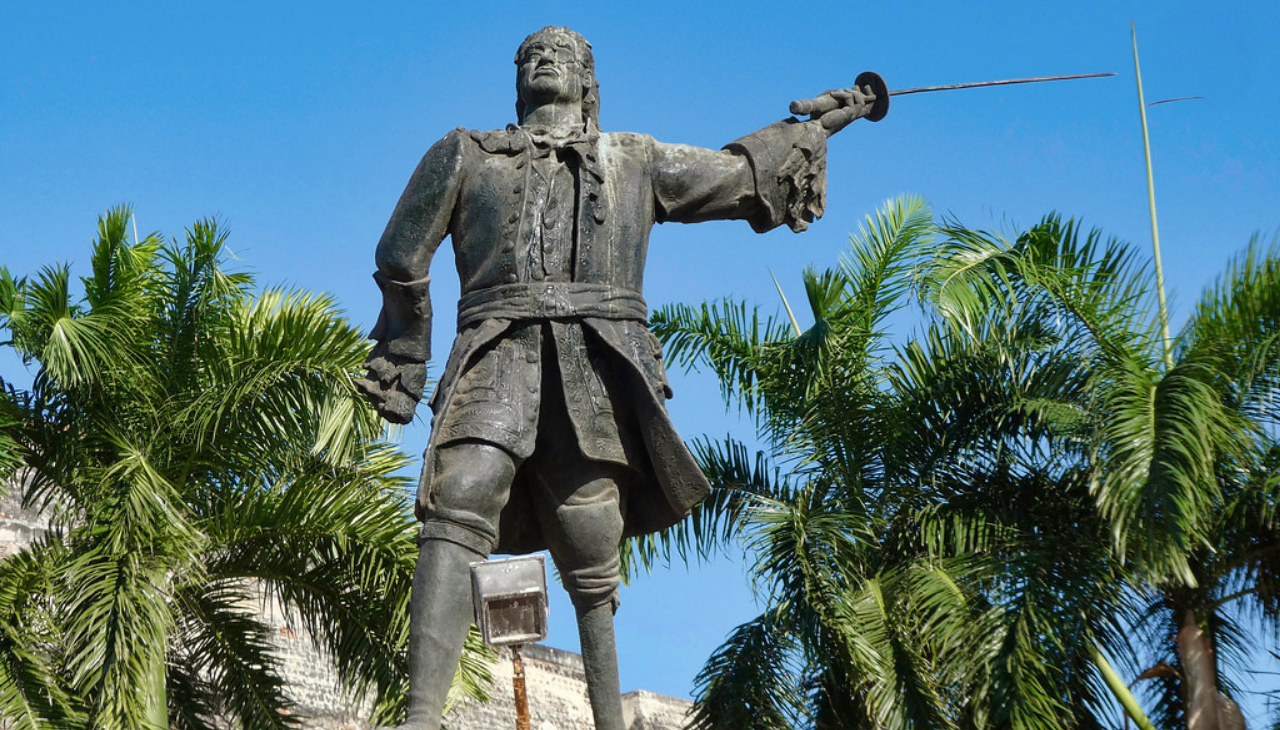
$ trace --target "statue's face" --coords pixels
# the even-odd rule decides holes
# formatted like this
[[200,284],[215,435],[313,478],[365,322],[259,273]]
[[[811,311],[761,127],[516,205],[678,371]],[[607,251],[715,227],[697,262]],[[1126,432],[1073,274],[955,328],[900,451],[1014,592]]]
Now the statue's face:
[[559,102],[581,102],[583,95],[583,69],[577,58],[573,42],[568,38],[552,36],[529,44],[518,60],[517,93],[528,106]]

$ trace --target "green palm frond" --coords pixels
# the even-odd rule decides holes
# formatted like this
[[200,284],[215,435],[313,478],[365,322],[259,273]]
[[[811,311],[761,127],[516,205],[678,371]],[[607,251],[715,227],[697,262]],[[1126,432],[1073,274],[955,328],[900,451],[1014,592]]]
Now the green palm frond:
[[853,682],[843,690],[857,694],[874,726],[902,730],[909,728],[948,728],[954,726],[941,693],[943,685],[933,663],[942,647],[928,640],[929,633],[920,630],[924,625],[939,622],[938,627],[948,623],[958,607],[963,615],[967,600],[962,589],[944,573],[919,566],[913,566],[891,574],[867,579],[849,592],[846,601],[835,606],[839,620],[832,622],[830,631],[837,640],[836,654],[847,657],[846,682]]
[[1070,342],[1110,359],[1141,358],[1150,362],[1156,345],[1156,321],[1152,315],[1150,277],[1144,260],[1130,247],[1118,239],[1105,239],[1097,228],[1082,234],[1078,223],[1050,214],[1012,242],[996,234],[968,229],[951,220],[940,228],[945,238],[936,258],[921,270],[920,283],[923,299],[942,316],[974,336],[976,323],[989,307],[1024,308],[1044,306],[1055,315],[1056,325]]
[[801,689],[797,682],[796,649],[778,617],[771,613],[767,613],[735,629],[724,644],[709,659],[695,679],[695,705],[689,725],[696,730],[729,730],[733,728],[750,728],[762,730],[791,730],[803,704]]
[[26,339],[33,347],[30,357],[40,362],[45,375],[67,388],[89,386],[100,380],[109,367],[122,353],[119,340],[115,337],[115,323],[110,316],[96,316],[92,313],[84,313],[72,300],[69,269],[65,266],[45,267],[27,289],[28,309],[24,317],[27,330]]
[[170,726],[175,730],[219,730],[219,710],[212,686],[196,669],[193,662],[179,650],[171,656],[167,669],[168,708]]
[[0,378],[0,497],[8,494],[11,483],[24,462],[24,456],[20,442],[20,431],[23,419],[23,409],[22,398],[18,391]]
[[650,571],[655,564],[670,562],[673,551],[683,561],[708,559],[722,550],[736,544],[742,535],[747,513],[764,498],[780,499],[791,492],[788,481],[762,451],[753,452],[743,443],[728,437],[720,441],[713,441],[704,437],[694,441],[692,447],[695,457],[712,485],[711,493],[693,508],[688,518],[663,531],[625,540],[620,550],[624,575],[631,579],[642,569]]
[[154,296],[156,305],[153,314],[154,357],[161,363],[167,392],[182,392],[195,386],[201,362],[216,361],[216,351],[206,354],[206,348],[217,346],[218,338],[206,336],[220,332],[225,326],[230,308],[249,298],[253,278],[245,273],[224,271],[222,265],[227,257],[225,246],[228,232],[219,228],[215,221],[207,219],[198,222],[187,230],[184,242],[171,241],[162,247],[159,254],[163,266],[156,277]]
[[15,279],[7,267],[0,265],[0,327],[8,332],[7,340],[0,341],[0,345],[13,347],[16,353],[26,362],[30,362],[32,350],[27,333],[29,329],[27,314],[27,292],[29,285],[26,277]]
[[149,314],[148,290],[153,284],[157,271],[156,258],[163,243],[158,234],[151,234],[134,244],[129,243],[127,230],[133,212],[127,207],[121,206],[110,210],[99,221],[99,231],[90,259],[92,275],[81,279],[84,286],[84,302],[88,310],[99,315],[107,315],[120,324],[122,339],[135,334],[133,327],[144,325]]
[[233,496],[222,493],[210,507],[211,533],[224,550],[207,568],[212,574],[226,578],[258,579],[279,604],[296,613],[297,619],[316,643],[335,658],[339,675],[352,697],[372,691],[381,696],[400,693],[405,674],[403,648],[407,640],[408,598],[417,551],[400,503],[376,498],[378,488],[366,480],[339,474],[335,480],[318,462],[314,471],[262,488],[249,488]]
[[198,448],[207,440],[230,439],[237,450],[247,443],[280,441],[313,442],[312,451],[337,464],[354,456],[357,445],[377,436],[381,429],[354,386],[352,376],[362,362],[368,347],[360,331],[341,320],[335,301],[328,296],[269,290],[256,300],[229,309],[220,351],[202,365],[201,390],[179,419],[197,435]]
[[885,317],[903,306],[905,297],[910,293],[913,273],[918,267],[927,247],[933,244],[934,223],[930,207],[923,199],[913,196],[904,196],[884,202],[874,215],[867,216],[852,239],[850,247],[840,260],[839,269],[849,282],[850,309],[861,321],[861,329],[869,335],[884,335],[882,328]]
[[[26,469],[18,494],[25,506],[49,509],[62,552],[40,593],[39,642],[22,638],[36,625],[0,624],[0,639],[22,642],[0,647],[0,672],[20,672],[25,685],[0,682],[0,714],[55,718],[58,727],[133,728],[156,722],[166,704],[175,727],[209,729],[231,718],[247,727],[278,728],[290,723],[264,623],[242,611],[245,581],[256,580],[301,621],[319,647],[334,653],[343,685],[354,695],[369,693],[382,714],[403,706],[408,595],[416,552],[406,511],[406,458],[383,441],[377,418],[352,385],[368,346],[328,296],[274,289],[254,298],[251,276],[226,270],[226,231],[212,221],[199,221],[181,241],[128,240],[126,207],[103,216],[81,299],[74,300],[68,267],[53,265],[31,279],[17,279],[0,269],[0,322],[10,347],[36,368],[33,386],[22,391],[5,382],[0,404],[0,469],[7,477],[19,458]],[[470,655],[462,686],[478,694],[477,658]]]
[[1049,215],[1020,238],[1017,247],[1025,252],[1019,259],[1018,273],[1027,283],[1048,293],[1053,304],[1066,319],[1065,326],[1069,333],[1088,335],[1102,353],[1117,357],[1149,352],[1154,345],[1157,326],[1152,317],[1152,280],[1147,260],[1134,248],[1116,238],[1105,239],[1098,228],[1083,234],[1077,221],[1062,222],[1057,215]]
[[190,723],[202,723],[196,727],[213,728],[219,718],[232,718],[241,726],[258,730],[281,730],[298,726],[299,721],[290,714],[293,704],[287,696],[270,631],[250,612],[260,605],[260,597],[254,594],[245,582],[234,579],[185,585],[173,596],[180,609],[176,636],[180,654],[173,663],[181,667],[184,682],[191,683],[196,694],[178,695],[177,702]]
[[58,657],[46,649],[61,645],[61,638],[48,598],[53,593],[58,563],[67,556],[60,542],[47,535],[30,545],[24,551],[0,561],[0,716],[12,723],[13,730],[42,730],[47,727],[81,728],[86,726],[86,718],[72,700],[72,688],[58,665]]
[[1255,235],[1244,251],[1229,262],[1226,270],[1200,300],[1179,337],[1178,358],[1215,357],[1223,378],[1217,385],[1224,400],[1253,418],[1274,423],[1280,420],[1277,396],[1280,391],[1280,238],[1265,244]]
[[1111,520],[1118,549],[1123,556],[1132,542],[1139,542],[1139,554],[1156,576],[1166,575],[1194,585],[1185,555],[1206,541],[1209,519],[1223,500],[1216,474],[1216,464],[1244,450],[1249,426],[1224,405],[1213,385],[1217,371],[1212,365],[1185,359],[1161,379],[1152,371],[1128,365],[1110,370],[1103,402],[1109,415],[1101,432],[1103,446],[1099,450],[1099,467],[1094,489],[1105,515]]
[[89,552],[73,559],[67,570],[68,591],[62,597],[67,644],[72,648],[67,659],[67,667],[78,693],[92,701],[95,726],[103,728],[131,728],[147,726],[146,703],[139,701],[139,688],[151,688],[151,671],[156,664],[165,661],[167,642],[174,626],[174,616],[163,587],[163,571],[136,554],[104,555],[98,552]]
[[823,611],[838,600],[850,581],[869,573],[873,568],[865,559],[865,547],[876,539],[862,504],[845,500],[829,485],[810,484],[797,489],[787,500],[761,498],[746,516],[747,525],[746,548],[754,557],[752,571],[757,590],[770,599],[786,602],[797,612]]
[[786,321],[771,317],[762,319],[758,311],[727,300],[720,304],[703,304],[696,308],[685,305],[668,305],[655,310],[650,317],[650,328],[662,340],[668,361],[694,371],[701,365],[710,366],[720,382],[722,393],[727,403],[737,402],[748,413],[753,414],[759,409],[761,396],[758,387],[760,376],[759,367],[763,350],[771,345],[788,340],[790,330]]
[[1083,445],[1085,437],[1083,399],[1087,392],[1088,372],[1080,360],[1060,350],[1058,337],[1046,334],[1041,321],[1023,317],[1015,321],[973,322],[976,338],[944,325],[931,325],[922,336],[899,349],[897,361],[887,368],[887,378],[900,399],[899,411],[904,416],[898,421],[892,469],[934,475],[959,450],[972,455],[971,468],[986,462],[989,466],[1018,455],[1050,463],[1069,458],[1071,451]]
[[918,298],[946,321],[952,322],[971,337],[976,337],[976,325],[992,306],[1013,307],[1020,301],[1012,278],[1016,268],[1015,245],[997,233],[966,228],[952,219],[941,223],[939,233],[944,237],[933,257],[921,265],[915,275]]

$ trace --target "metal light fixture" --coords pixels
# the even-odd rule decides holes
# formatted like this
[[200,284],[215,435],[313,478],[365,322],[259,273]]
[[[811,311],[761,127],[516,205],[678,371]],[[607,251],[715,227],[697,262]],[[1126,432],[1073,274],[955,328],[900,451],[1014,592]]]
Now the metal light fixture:
[[521,649],[524,644],[544,640],[547,635],[547,589],[544,556],[533,555],[471,563],[471,572],[476,622],[486,643],[491,646],[510,646],[513,654],[513,689],[517,715],[517,730],[529,730],[530,722]]

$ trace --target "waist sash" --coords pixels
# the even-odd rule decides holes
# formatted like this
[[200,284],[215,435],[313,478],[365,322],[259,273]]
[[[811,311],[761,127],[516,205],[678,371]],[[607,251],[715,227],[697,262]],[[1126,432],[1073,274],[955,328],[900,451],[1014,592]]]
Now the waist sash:
[[557,319],[581,317],[647,322],[647,306],[640,293],[604,284],[594,284],[575,282],[543,282],[500,285],[463,294],[458,303],[458,329],[489,319]]

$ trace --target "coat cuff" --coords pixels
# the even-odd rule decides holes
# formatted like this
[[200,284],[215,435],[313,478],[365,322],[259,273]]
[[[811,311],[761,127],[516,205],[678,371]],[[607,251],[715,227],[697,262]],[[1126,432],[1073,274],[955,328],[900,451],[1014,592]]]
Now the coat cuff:
[[750,161],[756,186],[757,210],[747,218],[755,231],[764,232],[785,223],[795,232],[805,231],[812,221],[820,217],[825,209],[827,135],[818,124],[790,118],[778,122],[726,145],[725,150],[746,156]]
[[432,310],[429,292],[430,277],[408,282],[400,282],[392,280],[380,272],[376,272],[373,276],[383,294],[383,307],[369,338],[386,344],[388,353],[405,359],[426,362],[431,357],[431,342]]

